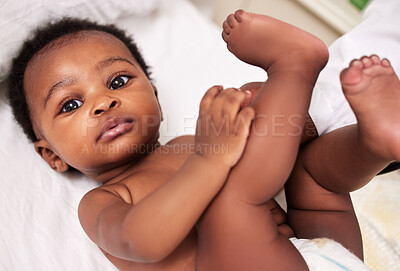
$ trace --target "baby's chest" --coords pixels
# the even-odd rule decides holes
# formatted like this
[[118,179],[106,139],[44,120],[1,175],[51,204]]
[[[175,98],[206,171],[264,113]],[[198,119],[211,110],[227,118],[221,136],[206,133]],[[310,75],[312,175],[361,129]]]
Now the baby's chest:
[[135,205],[139,203],[145,197],[153,192],[164,184],[173,176],[176,171],[174,172],[171,170],[163,170],[162,172],[158,172],[154,169],[152,172],[144,173],[130,177],[129,177],[124,180],[114,184],[110,187],[106,188],[113,191],[109,191],[117,195],[124,201],[129,204]]
[[127,203],[132,204],[136,204],[140,201],[145,197],[166,183],[173,178],[173,177],[179,170],[186,159],[181,157],[175,157],[175,155],[170,155],[166,158],[169,161],[163,160],[158,162],[154,161],[155,165],[151,165],[146,168],[146,164],[143,169],[128,177],[126,179],[119,183],[119,189],[118,193]]

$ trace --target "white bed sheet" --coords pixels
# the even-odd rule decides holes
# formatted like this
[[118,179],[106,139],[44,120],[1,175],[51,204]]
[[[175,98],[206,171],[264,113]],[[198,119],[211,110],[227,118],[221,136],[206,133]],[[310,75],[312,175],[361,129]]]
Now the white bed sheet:
[[[80,226],[76,212],[79,201],[85,192],[96,186],[94,182],[80,175],[63,175],[53,172],[34,151],[33,147],[24,136],[20,128],[13,122],[9,107],[5,104],[4,93],[6,87],[4,81],[0,86],[0,162],[1,182],[0,197],[2,201],[0,209],[0,270],[116,270],[86,236]],[[153,66],[153,73],[165,119],[161,127],[162,143],[182,134],[193,134],[199,102],[206,89],[215,84],[222,84],[226,87],[233,86],[237,87],[247,82],[265,80],[264,72],[239,62],[227,51],[221,38],[219,29],[203,16],[186,0],[166,0],[160,9],[145,17],[129,17],[119,18],[114,22],[134,34],[149,64]],[[321,78],[311,110],[317,115],[321,114],[320,123],[330,123],[327,128],[321,128],[322,133],[335,124],[328,114],[323,115],[324,101],[335,98],[340,89],[337,83],[339,71],[352,58],[363,54],[363,44],[357,44],[358,48],[352,47],[352,38],[350,34],[346,37],[347,43],[339,42],[331,49],[332,60]],[[392,268],[400,265],[399,234],[392,231],[390,236],[386,235],[378,230],[382,237],[376,246],[394,244],[391,256],[391,264],[377,270],[397,270]],[[398,0],[374,0],[385,5]],[[331,97],[327,97],[321,90],[328,86]],[[398,227],[400,223],[389,220],[390,227]],[[343,97],[335,100],[335,104],[341,105]],[[382,4],[374,8],[377,12]],[[397,185],[395,180],[389,185]],[[376,44],[371,50],[380,47]],[[397,175],[393,179],[400,181]],[[344,53],[346,57],[339,58]]]

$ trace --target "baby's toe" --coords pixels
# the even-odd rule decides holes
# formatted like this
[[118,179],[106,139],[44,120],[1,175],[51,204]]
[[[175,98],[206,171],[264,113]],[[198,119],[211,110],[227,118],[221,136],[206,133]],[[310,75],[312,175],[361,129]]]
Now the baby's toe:
[[352,87],[356,85],[361,82],[363,76],[362,73],[362,69],[354,66],[343,70],[340,75],[340,79],[342,84],[343,90],[345,93],[352,92]]
[[391,64],[389,60],[385,58],[381,61],[382,66],[387,67],[387,68],[391,67]]
[[235,15],[235,17],[238,22],[242,22],[248,14],[243,10],[237,10],[234,15]]
[[364,56],[361,59],[362,64],[363,62],[363,67],[366,68],[370,68],[373,64],[373,63],[370,57]]
[[380,58],[378,57],[380,56],[375,55],[371,55],[371,57],[370,57],[372,61],[373,64],[376,65],[380,64],[381,62]]
[[228,21],[224,21],[222,27],[223,25],[223,32],[224,32],[228,35],[230,34],[231,30],[231,28],[227,22]]
[[361,69],[363,68],[363,63],[358,59],[354,59],[350,62],[349,67],[355,67]]
[[234,14],[230,14],[227,18],[226,21],[231,28],[235,28],[238,24],[239,23],[237,19],[236,19]]

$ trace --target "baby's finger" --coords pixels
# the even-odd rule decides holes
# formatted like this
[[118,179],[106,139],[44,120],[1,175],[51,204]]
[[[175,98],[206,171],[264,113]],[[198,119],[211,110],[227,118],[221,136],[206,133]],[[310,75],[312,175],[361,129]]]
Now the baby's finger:
[[212,104],[212,108],[211,109],[215,117],[216,116],[223,116],[222,111],[222,109],[227,100],[231,94],[238,91],[237,89],[233,88],[229,88],[221,91],[220,91],[219,95],[216,96]]
[[225,101],[222,107],[222,112],[223,116],[228,117],[229,117],[229,120],[233,122],[236,118],[241,107],[241,105],[245,100],[248,95],[247,93],[239,90],[237,90],[228,94]]
[[203,111],[208,110],[211,106],[214,100],[223,89],[223,87],[221,86],[214,86],[207,90],[200,103],[200,112]]
[[239,92],[239,89],[235,88],[227,88],[220,92],[220,94],[215,98],[215,102],[213,104],[213,108],[218,111],[221,111],[222,109],[229,100],[231,95],[235,95],[235,93]]
[[248,96],[242,104],[241,106],[244,107],[248,106],[251,104],[255,97],[258,93],[260,89],[263,85],[265,83],[261,82],[250,82],[252,83],[248,83],[240,87],[241,90],[244,91],[249,91],[251,95],[248,95]]

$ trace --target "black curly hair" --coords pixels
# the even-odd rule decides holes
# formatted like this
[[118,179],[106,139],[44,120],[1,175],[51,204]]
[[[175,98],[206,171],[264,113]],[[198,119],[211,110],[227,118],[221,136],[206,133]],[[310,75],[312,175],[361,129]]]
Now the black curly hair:
[[[72,34],[76,34],[82,31],[99,31],[111,34],[123,42],[128,49],[139,64],[150,81],[152,81],[149,68],[142,56],[134,40],[123,31],[112,24],[107,25],[103,25],[87,20],[67,17],[45,25],[36,29],[33,33],[33,37],[25,41],[20,50],[18,55],[13,60],[9,77],[8,98],[16,120],[22,128],[28,139],[33,142],[37,141],[33,128],[24,88],[24,75],[27,67],[30,60],[36,56],[38,52],[45,48],[49,50],[53,46],[52,42],[66,35]],[[61,42],[54,46],[61,46],[65,43]]]

